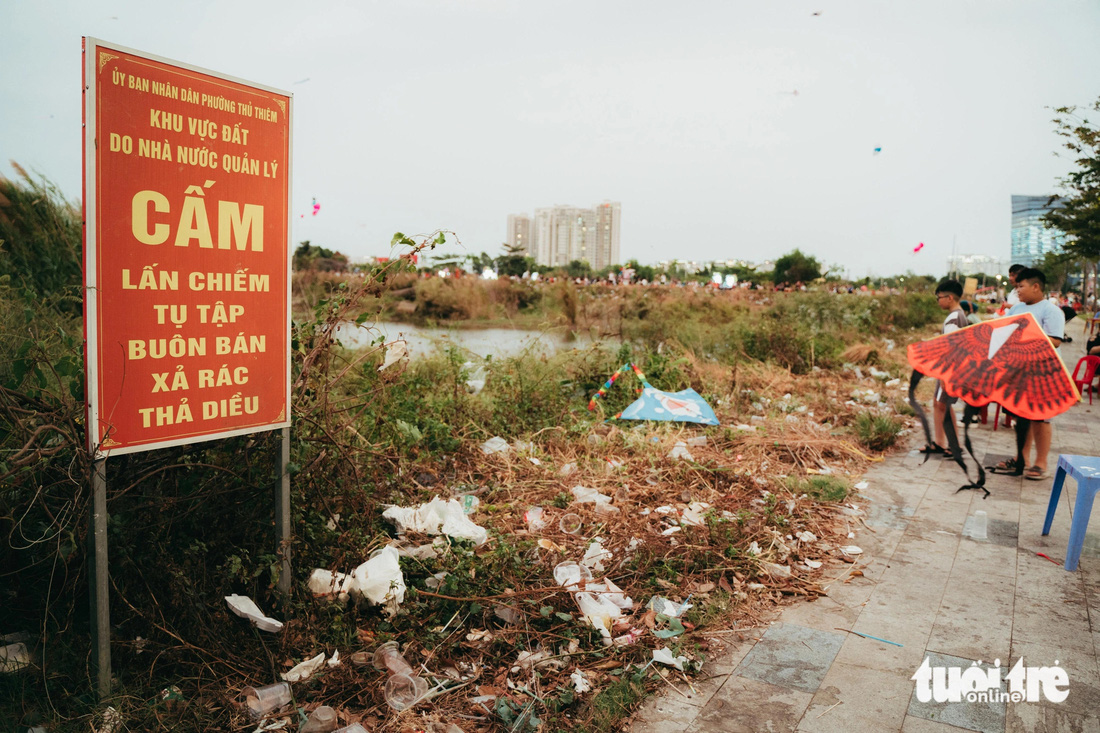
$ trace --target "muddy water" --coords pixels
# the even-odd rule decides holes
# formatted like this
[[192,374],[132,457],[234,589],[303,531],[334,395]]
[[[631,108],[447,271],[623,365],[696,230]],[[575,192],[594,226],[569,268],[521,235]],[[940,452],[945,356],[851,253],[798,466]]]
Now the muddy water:
[[527,350],[548,355],[571,349],[588,347],[593,341],[586,333],[571,338],[567,329],[559,328],[543,331],[534,331],[500,328],[478,329],[454,329],[419,327],[409,324],[380,322],[368,329],[348,324],[338,329],[337,337],[344,346],[351,348],[366,347],[383,335],[386,342],[401,338],[406,340],[412,356],[426,355],[453,346],[481,357],[505,358],[519,355]]

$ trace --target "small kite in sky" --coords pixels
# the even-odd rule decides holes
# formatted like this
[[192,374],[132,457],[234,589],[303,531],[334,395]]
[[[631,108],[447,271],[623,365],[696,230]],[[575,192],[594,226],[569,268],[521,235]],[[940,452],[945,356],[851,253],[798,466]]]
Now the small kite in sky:
[[923,248],[925,243],[921,242],[918,245],[912,249],[914,254],[920,252]]
[[877,155],[881,153],[882,149],[882,147],[875,147],[873,153],[875,155]]
[[818,17],[822,15],[822,11],[816,11],[812,13],[812,16]]
[[[318,213],[321,207],[321,205],[317,202],[315,196],[312,200],[312,216],[317,216]],[[301,214],[299,218],[304,218],[306,214]]]

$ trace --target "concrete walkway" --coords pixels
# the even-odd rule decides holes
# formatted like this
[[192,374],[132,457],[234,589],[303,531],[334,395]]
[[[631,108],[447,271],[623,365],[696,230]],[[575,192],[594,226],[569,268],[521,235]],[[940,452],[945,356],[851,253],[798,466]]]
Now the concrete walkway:
[[[705,667],[707,680],[648,701],[630,729],[639,733],[734,731],[947,732],[1100,731],[1100,513],[1095,511],[1078,570],[1072,573],[1035,553],[1042,552],[1061,563],[1065,557],[1076,486],[1067,478],[1050,536],[1040,536],[1052,482],[991,475],[986,483],[992,495],[984,501],[980,492],[953,493],[964,481],[956,463],[902,452],[875,466],[865,477],[870,485],[855,502],[867,513],[852,542],[865,550],[857,564],[864,576],[831,583],[825,597],[784,608],[769,626],[747,632],[742,642],[735,633],[714,637],[734,642]],[[1068,675],[1069,693],[1065,701],[981,702],[920,702],[912,677],[927,657],[931,666],[967,668],[975,661],[987,668],[1000,659],[1002,679],[1021,656],[1028,667],[1060,666]],[[1100,456],[1100,400],[1091,408],[1086,401],[1055,420],[1050,462],[1052,478],[1058,453]],[[970,431],[976,456],[987,459],[1015,454],[1013,430],[994,429],[991,422]],[[975,540],[968,533],[976,510],[988,512],[987,540]],[[1083,338],[1061,348],[1070,370],[1083,351]],[[850,629],[894,642],[897,646],[847,633]],[[827,578],[843,572],[834,567]]]

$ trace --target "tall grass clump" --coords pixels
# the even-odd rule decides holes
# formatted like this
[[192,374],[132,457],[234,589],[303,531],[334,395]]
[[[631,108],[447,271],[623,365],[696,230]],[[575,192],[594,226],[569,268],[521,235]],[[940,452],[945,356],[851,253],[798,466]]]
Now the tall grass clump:
[[879,415],[868,412],[862,412],[857,416],[854,427],[858,439],[861,444],[872,450],[883,451],[895,445],[899,435],[904,428],[904,423],[891,415]]

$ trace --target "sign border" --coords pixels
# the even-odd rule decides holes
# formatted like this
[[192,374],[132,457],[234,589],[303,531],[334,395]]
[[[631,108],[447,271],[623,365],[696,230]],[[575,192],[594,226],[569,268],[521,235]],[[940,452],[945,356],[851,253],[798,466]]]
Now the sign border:
[[[86,35],[83,39],[83,115],[82,159],[83,249],[85,405],[87,450],[97,459],[129,453],[184,445],[291,427],[292,342],[292,274],[293,251],[290,240],[293,222],[292,188],[293,154],[293,94],[288,91],[252,82],[197,66],[137,50]],[[112,448],[105,448],[97,442],[101,419],[99,408],[99,359],[101,348],[98,324],[99,296],[97,289],[96,252],[98,237],[96,174],[96,65],[100,50],[117,51],[263,91],[284,96],[288,98],[287,123],[286,206],[286,312],[285,316],[286,354],[285,419],[280,422]]]

